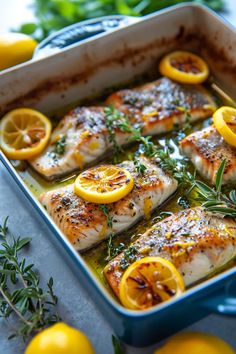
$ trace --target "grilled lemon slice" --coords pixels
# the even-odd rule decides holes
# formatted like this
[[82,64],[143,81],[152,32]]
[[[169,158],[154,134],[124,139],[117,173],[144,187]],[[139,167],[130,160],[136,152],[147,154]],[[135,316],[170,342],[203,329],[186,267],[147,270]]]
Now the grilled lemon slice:
[[206,80],[209,75],[209,68],[206,62],[198,56],[189,52],[183,51],[175,51],[163,57],[159,65],[159,70],[162,75],[170,78],[171,79],[181,83],[192,84],[199,84]]
[[8,112],[2,119],[0,123],[0,146],[9,159],[23,160],[31,158],[41,153],[46,146],[50,137],[52,126],[48,118],[41,113],[35,110],[27,108],[21,108]]
[[236,147],[236,109],[226,106],[224,106],[220,108],[213,114],[213,121],[215,126],[217,130],[227,143],[235,147]]
[[103,165],[86,170],[81,173],[77,178],[74,185],[74,190],[77,195],[87,201],[100,204],[106,204],[115,202],[123,198],[133,189],[134,183],[133,178],[129,172],[125,169],[118,166],[110,165]]
[[122,304],[127,308],[135,310],[143,310],[149,308],[179,295],[182,294],[185,289],[183,278],[172,263],[160,257],[145,257],[135,262],[128,267],[121,280],[120,287],[120,299]]

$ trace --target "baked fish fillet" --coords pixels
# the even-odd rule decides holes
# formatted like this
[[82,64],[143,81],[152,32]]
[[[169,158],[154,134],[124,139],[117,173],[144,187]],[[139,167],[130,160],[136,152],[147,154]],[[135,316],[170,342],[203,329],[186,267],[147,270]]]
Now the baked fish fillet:
[[200,207],[186,210],[177,213],[156,224],[133,243],[132,248],[129,252],[125,251],[109,262],[104,271],[105,276],[111,287],[117,296],[119,296],[119,285],[130,254],[132,254],[131,250],[133,250],[133,260],[148,256],[159,256],[172,262],[182,275],[186,286],[189,286],[205,277],[209,275],[226,264],[236,256],[236,222],[229,218],[224,218],[220,215],[206,212]]
[[171,131],[175,126],[184,122],[186,118],[186,114],[183,109],[188,109],[190,115],[190,121],[193,122],[211,116],[216,108],[216,104],[210,93],[202,85],[186,85],[175,82],[165,77],[158,80],[141,86],[134,89],[126,89],[114,93],[107,99],[106,103],[111,104],[120,111],[127,115],[130,119],[140,122],[143,127],[143,135],[153,135]]
[[185,138],[180,142],[180,148],[182,153],[188,157],[192,162],[196,168],[199,173],[205,178],[209,180],[213,185],[215,182],[216,174],[221,163],[225,158],[227,161],[225,169],[223,176],[223,183],[232,182],[236,182],[236,148],[235,148],[228,144],[218,132],[214,126],[211,126],[200,131],[195,132],[191,134]]
[[[114,104],[118,109],[127,114],[132,124],[139,124],[142,128],[143,135],[153,135],[169,131],[173,129],[174,124],[183,122],[185,118],[185,113],[181,107],[185,107],[189,109],[192,121],[210,116],[216,108],[215,104],[209,92],[201,86],[192,85],[188,86],[181,85],[166,78],[162,78],[154,82],[132,90],[126,90],[120,91],[114,94],[108,99],[108,103]],[[63,175],[67,175],[76,170],[81,169],[99,160],[112,148],[107,129],[105,125],[105,118],[104,107],[80,107],[69,112],[62,120],[53,132],[49,145],[43,153],[37,157],[29,161],[33,168],[47,179],[53,179]],[[116,140],[119,145],[127,145],[130,141],[130,135],[117,128],[115,130]]]
[[135,166],[133,161],[126,161],[118,165],[130,171],[134,179],[134,188],[126,197],[117,202],[110,204],[106,204],[109,210],[109,214],[112,219],[113,227],[109,228],[107,224],[107,218],[100,208],[99,204],[89,203],[77,196],[74,192],[74,184],[48,192],[43,193],[39,199],[58,226],[74,246],[76,250],[84,250],[93,246],[108,237],[111,232],[115,233],[119,233],[129,228],[139,219],[144,216],[148,217],[152,210],[163,203],[169,197],[174,193],[177,187],[177,181],[167,174],[157,166],[156,161],[145,158],[141,158],[141,163],[146,166],[145,173],[141,175],[136,172]]

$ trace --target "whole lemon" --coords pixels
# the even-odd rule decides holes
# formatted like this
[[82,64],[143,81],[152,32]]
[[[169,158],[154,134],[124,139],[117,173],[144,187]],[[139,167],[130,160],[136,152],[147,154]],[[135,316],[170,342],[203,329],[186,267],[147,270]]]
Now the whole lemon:
[[35,48],[37,46],[37,42],[34,39],[27,35],[19,33],[7,33],[3,34],[0,34],[0,70],[2,70],[18,64],[31,59]]
[[186,333],[181,333],[174,336],[160,349],[156,350],[154,354],[183,354],[187,353],[192,354],[235,354],[235,351],[225,342],[221,339],[215,336],[208,334],[196,332],[184,332]]
[[67,325],[67,324],[60,322],[44,330],[35,336],[31,341],[26,349],[25,354],[96,354],[89,340],[84,333]]

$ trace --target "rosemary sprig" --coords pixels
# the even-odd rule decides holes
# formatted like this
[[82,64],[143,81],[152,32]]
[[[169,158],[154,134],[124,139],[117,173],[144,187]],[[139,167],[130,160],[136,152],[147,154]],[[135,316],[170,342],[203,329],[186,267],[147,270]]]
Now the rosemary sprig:
[[221,163],[216,175],[216,184],[215,188],[209,186],[202,181],[196,180],[194,184],[196,191],[198,195],[198,200],[202,205],[205,209],[211,212],[219,213],[229,217],[236,218],[236,190],[231,190],[227,195],[222,192],[222,182],[225,168],[227,161],[225,158]]
[[53,291],[53,279],[50,278],[47,285],[48,290],[44,292],[40,285],[40,281],[39,277],[33,269],[34,264],[27,264],[26,259],[20,256],[20,252],[24,247],[28,246],[31,240],[30,238],[16,238],[10,234],[7,226],[8,218],[6,218],[2,226],[0,224],[0,236],[1,240],[0,247],[0,317],[9,318],[13,313],[17,317],[21,325],[9,338],[17,336],[21,336],[25,339],[29,335],[40,331],[50,325],[60,320],[55,309],[57,302],[57,298]]

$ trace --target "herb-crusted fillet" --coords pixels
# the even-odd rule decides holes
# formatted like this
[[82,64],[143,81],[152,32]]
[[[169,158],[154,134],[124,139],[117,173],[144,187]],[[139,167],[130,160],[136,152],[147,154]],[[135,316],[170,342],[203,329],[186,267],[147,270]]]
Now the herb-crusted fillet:
[[[81,107],[73,110],[66,115],[55,129],[53,133],[48,147],[41,155],[29,161],[33,168],[47,179],[53,179],[63,175],[67,175],[76,170],[81,169],[101,159],[114,145],[111,140],[111,133],[118,147],[129,143],[132,133],[125,131],[114,118],[109,121],[112,126],[108,127],[107,122],[107,117],[103,107]],[[119,91],[113,95],[107,100],[127,115],[130,126],[140,126],[142,135],[154,135],[172,130],[175,123],[180,123],[184,121],[186,114],[185,109],[187,109],[190,115],[190,121],[194,121],[210,116],[215,109],[215,105],[211,96],[203,87],[194,85],[187,86],[178,84],[166,78],[162,78],[152,83],[143,86],[136,89]]]
[[205,178],[209,180],[213,184],[215,183],[216,175],[221,163],[225,159],[227,161],[224,172],[222,181],[224,184],[228,182],[236,182],[236,148],[228,144],[218,132],[214,126],[210,126],[200,131],[195,132],[191,134],[185,138],[180,142],[180,147],[183,154],[189,157],[199,173]]
[[216,109],[216,105],[210,93],[202,85],[186,85],[175,82],[165,77],[158,80],[141,86],[134,89],[127,89],[116,92],[107,99],[107,104],[112,104],[120,111],[127,115],[130,119],[140,123],[143,127],[143,135],[153,135],[168,132],[172,130],[176,124],[184,123],[186,114],[184,110],[188,110],[190,117],[190,123],[211,116]]
[[144,158],[140,158],[142,165],[146,167],[145,173],[141,174],[137,172],[136,167],[133,161],[126,161],[118,165],[130,171],[134,181],[134,188],[126,197],[112,204],[107,204],[109,218],[112,222],[112,227],[110,227],[107,217],[99,204],[90,203],[78,197],[74,192],[74,185],[72,184],[65,187],[48,192],[43,193],[40,197],[40,201],[46,208],[53,219],[77,250],[84,250],[91,247],[105,239],[112,233],[116,234],[130,227],[144,216],[148,217],[153,209],[160,205],[169,197],[174,193],[177,187],[177,181],[170,176],[157,166],[155,160]]
[[190,285],[209,275],[233,259],[236,255],[236,223],[233,219],[227,218],[223,218],[223,216],[204,211],[200,206],[195,208],[186,210],[177,213],[156,224],[139,238],[130,248],[126,250],[109,262],[104,271],[106,279],[117,296],[119,296],[119,286],[124,270],[132,261],[148,256],[160,256],[172,262],[182,275],[186,286]]

